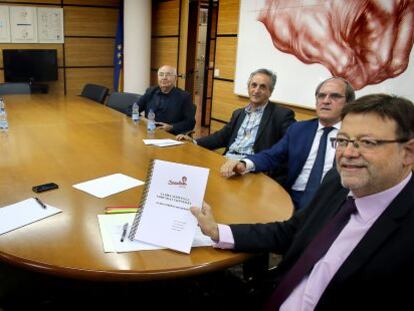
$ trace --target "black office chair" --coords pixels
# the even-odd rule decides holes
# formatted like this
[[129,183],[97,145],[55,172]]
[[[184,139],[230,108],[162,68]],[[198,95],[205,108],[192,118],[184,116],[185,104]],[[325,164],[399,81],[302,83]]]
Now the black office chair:
[[29,94],[31,93],[31,89],[29,83],[0,83],[0,96],[2,95],[15,94]]
[[107,96],[109,89],[106,87],[98,85],[92,84],[86,84],[84,87],[80,96],[88,98],[95,101],[103,104],[106,96]]
[[107,105],[112,108],[129,116],[131,116],[132,111],[132,106],[134,102],[138,101],[141,95],[133,93],[129,93],[113,92],[109,97]]

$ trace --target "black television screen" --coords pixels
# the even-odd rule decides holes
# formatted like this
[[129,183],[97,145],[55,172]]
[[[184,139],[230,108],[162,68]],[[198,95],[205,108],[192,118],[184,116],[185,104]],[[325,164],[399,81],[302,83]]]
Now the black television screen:
[[57,53],[55,49],[3,49],[3,56],[4,78],[5,82],[37,82],[56,81],[58,78]]

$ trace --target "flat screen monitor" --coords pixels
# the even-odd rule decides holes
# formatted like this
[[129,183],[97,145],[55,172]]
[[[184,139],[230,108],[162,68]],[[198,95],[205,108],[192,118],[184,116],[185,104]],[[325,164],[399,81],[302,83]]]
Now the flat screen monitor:
[[56,81],[58,78],[57,53],[56,49],[3,49],[3,56],[4,78],[5,82],[39,82]]

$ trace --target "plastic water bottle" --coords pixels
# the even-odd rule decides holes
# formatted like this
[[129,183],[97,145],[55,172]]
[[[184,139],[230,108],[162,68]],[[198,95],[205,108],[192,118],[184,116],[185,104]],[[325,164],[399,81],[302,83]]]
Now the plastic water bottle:
[[0,98],[0,131],[5,132],[9,131],[8,130],[8,124],[7,113],[5,107],[4,101],[3,98]]
[[148,113],[147,120],[148,118],[147,127],[147,133],[154,133],[156,127],[155,122],[155,114],[153,110],[151,108]]
[[132,111],[132,120],[134,123],[138,123],[139,119],[139,106],[137,102],[135,102],[134,104],[133,102]]

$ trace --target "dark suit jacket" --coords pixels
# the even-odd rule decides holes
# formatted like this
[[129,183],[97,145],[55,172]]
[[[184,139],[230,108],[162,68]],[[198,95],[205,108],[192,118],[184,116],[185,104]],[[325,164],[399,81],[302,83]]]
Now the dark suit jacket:
[[287,189],[290,189],[299,175],[309,155],[312,145],[318,126],[318,119],[311,119],[313,120],[302,121],[292,124],[287,131],[286,135],[278,142],[269,149],[263,151],[257,154],[246,157],[255,163],[255,172],[271,171],[286,163],[288,167],[287,180],[283,186]]
[[[258,152],[267,148],[268,148],[281,139],[290,125],[295,122],[294,116],[294,112],[288,108],[284,108],[269,102],[264,111],[255,140],[254,147],[253,145],[254,152]],[[211,150],[211,149],[226,148],[224,152],[227,152],[230,146],[235,140],[240,127],[246,115],[245,108],[241,108],[234,111],[230,120],[223,128],[211,135],[197,139],[197,144]]]
[[[414,176],[406,186],[377,220],[345,261],[327,287],[318,304],[316,310],[414,310],[414,304],[411,283],[414,277]],[[341,186],[339,176],[333,168],[327,175],[311,203],[312,208],[301,210],[295,214],[287,222],[252,225],[231,225],[234,236],[236,249],[240,251],[271,251],[282,254],[284,258],[278,268],[278,276],[282,275],[291,268],[307,245],[324,224],[335,214],[343,203],[349,191]]]
[[[155,113],[155,121],[167,123],[173,126],[172,130],[170,132],[174,134],[184,133],[193,129],[195,125],[195,114],[196,108],[192,101],[190,94],[176,87],[175,87],[167,94],[160,94],[160,88],[156,86],[147,89],[144,95],[139,98],[138,103],[140,112],[145,111],[146,118],[150,109],[152,109]],[[160,96],[164,96],[168,105],[160,106]]]

